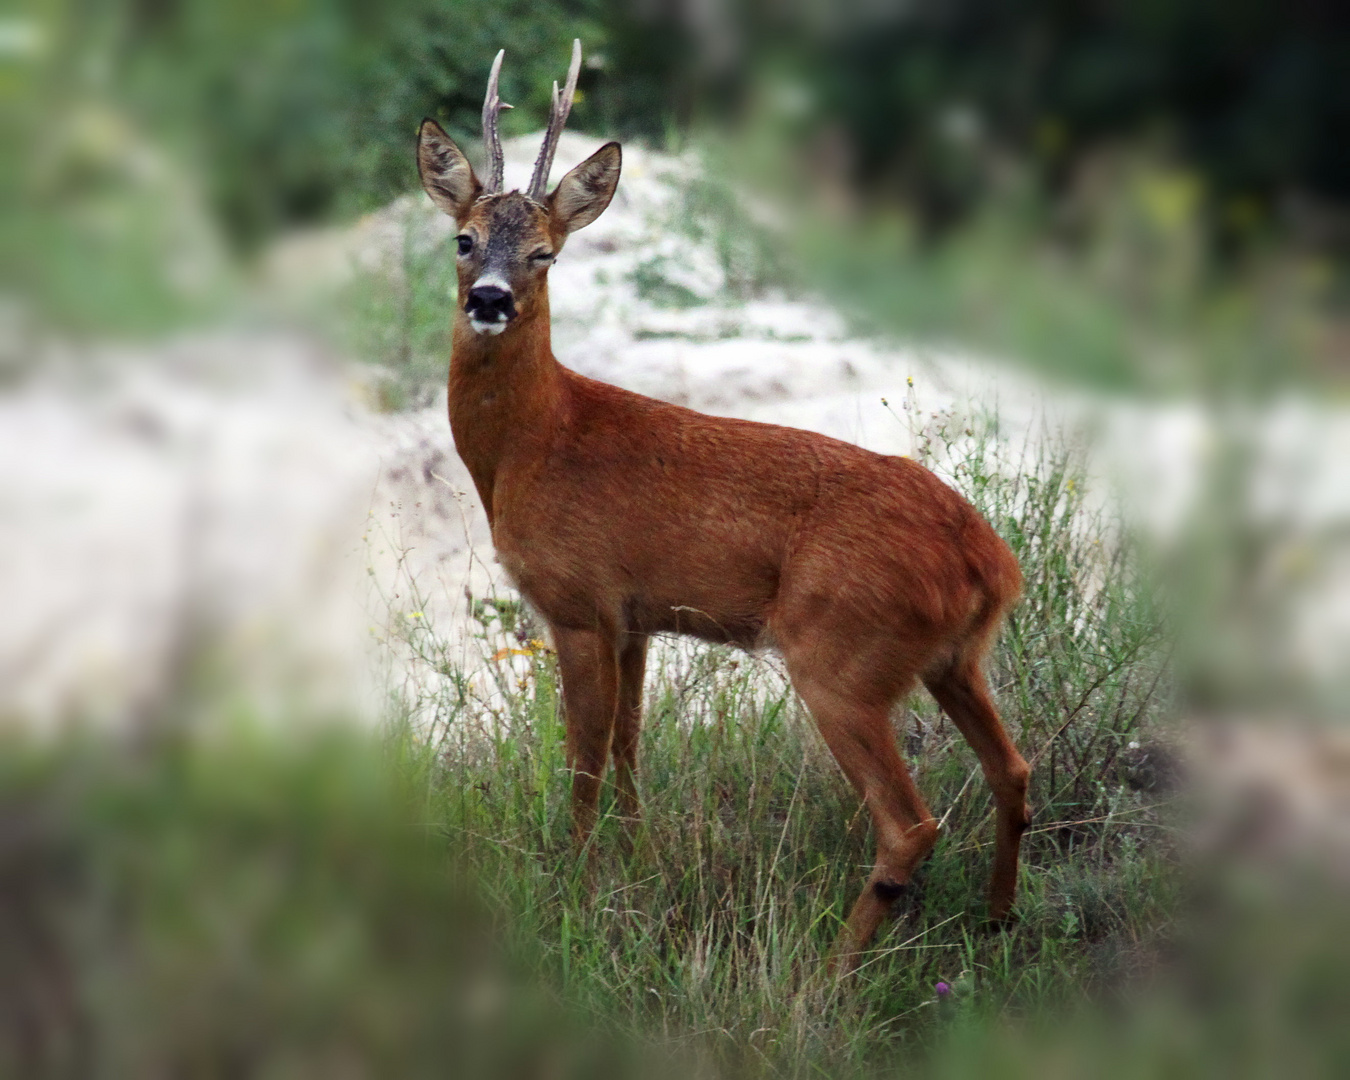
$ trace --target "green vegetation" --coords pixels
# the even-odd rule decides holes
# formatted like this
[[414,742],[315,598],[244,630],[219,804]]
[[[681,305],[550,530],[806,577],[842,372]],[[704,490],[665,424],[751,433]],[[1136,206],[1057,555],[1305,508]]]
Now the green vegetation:
[[[207,725],[155,726],[124,746],[93,738],[5,749],[0,784],[6,949],[0,952],[0,1070],[30,1076],[240,1072],[265,1075],[868,1076],[896,1070],[939,1076],[1122,1075],[1332,1075],[1345,1061],[1342,906],[1323,907],[1313,889],[1297,894],[1296,916],[1276,922],[1251,878],[1235,891],[1186,862],[1170,741],[1175,732],[1160,609],[1135,544],[1120,522],[1086,504],[1076,451],[1063,445],[1022,461],[989,429],[940,415],[916,432],[919,453],[961,485],[1011,540],[1026,570],[1027,592],[993,658],[992,675],[1009,724],[1036,770],[1016,925],[994,933],[982,923],[991,805],[970,751],[924,698],[895,719],[924,794],[943,819],[943,836],[856,977],[839,987],[822,976],[821,960],[871,861],[867,821],[772,660],[671,641],[655,649],[640,762],[646,818],[632,847],[608,814],[585,857],[572,850],[556,667],[527,610],[509,597],[478,597],[471,606],[484,663],[467,672],[421,614],[395,617],[390,643],[410,665],[385,730],[373,738],[323,726],[284,733],[259,727],[239,705]],[[185,698],[164,716],[193,716],[220,695],[188,678]],[[420,607],[414,581],[403,600]]]
[[[404,773],[367,737],[329,727],[303,735],[269,732],[239,714],[208,734],[160,731],[128,745],[89,739],[36,748],[7,741],[0,765],[0,879],[5,883],[0,905],[0,1075],[29,1077],[186,1075],[443,1076],[449,1059],[467,1076],[536,1074],[562,1043],[556,1012],[527,984],[519,983],[486,944],[489,920],[440,835],[424,826],[418,796]],[[598,1054],[573,1039],[576,1068],[556,1075],[588,1075]]]
[[200,0],[98,4],[49,0],[29,7],[38,45],[11,34],[9,88],[53,95],[49,107],[91,90],[132,110],[135,122],[167,137],[205,177],[213,205],[234,239],[251,244],[286,224],[324,219],[382,203],[413,185],[408,145],[420,117],[433,114],[458,136],[477,132],[483,75],[498,47],[512,51],[501,91],[519,109],[505,118],[509,131],[535,130],[547,112],[548,91],[573,36],[581,37],[590,57],[573,121],[579,129],[664,139],[710,119],[777,118],[809,142],[831,132],[835,170],[850,182],[903,195],[929,228],[943,229],[997,195],[1000,154],[1031,163],[1038,185],[1049,192],[1100,149],[1164,135],[1199,181],[1209,230],[1235,243],[1279,226],[1279,201],[1293,191],[1332,204],[1350,199],[1350,172],[1334,138],[1345,111],[1346,23],[1330,11],[1262,5],[1079,5],[970,3],[957,10],[936,0],[889,6],[845,4],[829,12],[806,5],[776,10],[731,6],[705,18],[679,7],[592,0],[510,0],[487,7],[456,0],[394,0],[377,6],[334,0],[221,4]]
[[[902,906],[904,910],[845,994],[824,985],[819,965],[871,862],[867,820],[774,663],[729,650],[669,644],[658,651],[640,757],[646,822],[630,852],[616,820],[602,822],[591,867],[571,854],[558,686],[552,658],[518,608],[475,608],[487,669],[472,682],[459,673],[446,643],[420,618],[402,620],[398,630],[416,670],[437,675],[404,700],[400,744],[421,770],[429,811],[482,886],[487,907],[503,914],[503,945],[512,959],[606,1030],[638,1041],[669,1038],[718,1071],[833,1075],[935,1047],[956,1024],[984,1025],[1008,1016],[1050,1016],[1152,965],[1171,937],[1184,880],[1175,862],[1173,791],[1140,767],[1148,756],[1168,758],[1160,611],[1145,584],[1137,552],[1118,524],[1086,510],[1076,455],[1065,448],[1015,469],[991,430],[970,437],[947,416],[924,432],[925,455],[950,470],[1012,541],[1027,571],[1027,596],[1004,636],[992,668],[1005,715],[1036,768],[1032,797],[1038,822],[1028,836],[1019,925],[1007,934],[990,934],[981,923],[992,806],[972,753],[926,698],[896,719],[923,792],[944,822],[943,836]],[[938,980],[956,986],[955,1000],[937,1001]]]
[[[38,323],[83,333],[152,334],[231,311],[240,253],[257,253],[287,228],[343,221],[415,188],[410,141],[419,118],[433,114],[475,154],[483,75],[497,46],[512,50],[503,75],[507,134],[537,129],[571,35],[582,36],[588,56],[572,126],[672,146],[725,141],[726,179],[691,184],[690,234],[715,244],[734,299],[784,285],[826,293],[871,329],[980,347],[1067,379],[1116,389],[1190,392],[1344,380],[1346,158],[1335,126],[1345,107],[1343,19],[1314,11],[1201,4],[1103,8],[919,4],[872,12],[846,5],[823,26],[808,7],[776,14],[730,8],[716,28],[672,9],[583,0],[485,6],[442,0],[405,0],[374,6],[330,0],[222,5],[201,0],[87,6],[60,0],[17,20],[0,63],[0,192],[0,282]],[[415,299],[374,296],[370,306],[394,304],[401,341],[368,343],[384,364],[426,338]],[[784,187],[771,242],[730,190]],[[678,307],[695,300],[653,268],[637,282],[647,295]]]
[[1110,178],[1107,191],[1080,207],[1071,229],[1063,223],[1064,209],[1024,194],[997,201],[939,240],[924,240],[912,214],[887,210],[851,219],[807,219],[792,239],[804,280],[854,316],[859,329],[980,349],[1009,358],[1059,383],[1086,384],[1104,391],[1169,395],[1253,395],[1281,386],[1335,382],[1345,378],[1344,359],[1329,312],[1341,287],[1333,262],[1280,248],[1252,255],[1243,266],[1220,274],[1203,256],[1203,211],[1187,193],[1196,177],[1150,161]]
[[771,124],[746,143],[705,131],[703,176],[685,182],[669,227],[712,249],[726,274],[728,302],[775,291],[822,296],[850,319],[855,332],[981,351],[1058,382],[1120,393],[1167,396],[1254,394],[1282,386],[1337,383],[1347,370],[1339,329],[1347,281],[1338,261],[1324,253],[1288,244],[1260,243],[1226,264],[1216,262],[1210,249],[1202,178],[1154,146],[1115,150],[1094,162],[1074,189],[1047,197],[1028,166],[1008,163],[984,200],[953,227],[933,233],[915,206],[839,190],[822,199],[811,159],[794,159]]

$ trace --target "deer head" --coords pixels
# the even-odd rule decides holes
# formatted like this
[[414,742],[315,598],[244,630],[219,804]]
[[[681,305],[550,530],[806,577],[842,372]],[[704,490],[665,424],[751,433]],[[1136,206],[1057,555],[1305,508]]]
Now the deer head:
[[498,128],[499,110],[511,107],[500,101],[498,85],[504,50],[498,53],[491,69],[482,114],[483,134],[489,162],[486,182],[480,181],[466,157],[435,121],[424,119],[418,134],[418,166],[422,185],[435,204],[458,222],[457,256],[459,315],[477,335],[500,335],[536,311],[546,311],[547,273],[569,234],[594,221],[611,202],[622,166],[619,143],[610,142],[565,175],[551,194],[544,195],[558,141],[570,110],[581,63],[581,44],[575,40],[567,82],[562,92],[554,82],[550,119],[528,191],[503,193],[503,155]]

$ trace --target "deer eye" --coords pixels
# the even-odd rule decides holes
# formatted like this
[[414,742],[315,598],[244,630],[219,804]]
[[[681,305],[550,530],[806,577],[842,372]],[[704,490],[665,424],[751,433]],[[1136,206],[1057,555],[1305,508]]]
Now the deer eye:
[[461,256],[467,255],[472,251],[474,242],[472,237],[466,234],[457,236],[458,252]]
[[530,260],[541,262],[551,261],[554,257],[553,253],[545,249],[540,249],[530,255]]

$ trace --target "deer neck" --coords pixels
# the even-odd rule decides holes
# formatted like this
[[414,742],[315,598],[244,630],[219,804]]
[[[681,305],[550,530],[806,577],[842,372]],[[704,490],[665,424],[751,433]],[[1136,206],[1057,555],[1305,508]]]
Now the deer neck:
[[448,390],[449,417],[456,448],[474,480],[490,522],[493,517],[493,494],[504,464],[542,453],[557,427],[562,403],[562,372],[551,350],[549,311],[546,297],[500,336],[476,334],[462,309],[457,315],[453,331]]

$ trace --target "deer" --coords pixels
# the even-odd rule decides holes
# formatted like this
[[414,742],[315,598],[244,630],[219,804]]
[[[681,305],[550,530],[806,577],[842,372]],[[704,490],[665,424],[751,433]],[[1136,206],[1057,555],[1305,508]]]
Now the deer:
[[871,817],[876,858],[864,887],[839,931],[826,968],[851,972],[939,836],[939,826],[910,777],[892,726],[891,711],[922,682],[973,749],[992,792],[997,814],[987,913],[994,926],[1006,922],[1015,899],[1020,839],[1031,818],[1027,798],[1030,769],[1002,724],[982,666],[997,632],[1022,589],[1015,553],[967,500],[914,459],[875,452],[805,430],[704,414],[588,378],[560,364],[551,350],[548,274],[569,236],[597,219],[616,195],[622,147],[608,141],[546,192],[557,143],[572,106],[582,55],[578,39],[563,90],[554,82],[549,121],[527,190],[504,192],[499,83],[504,49],[492,63],[481,117],[488,174],[482,179],[436,120],[421,122],[415,151],[421,185],[433,203],[456,222],[457,293],[448,380],[448,412],[453,441],[486,512],[497,559],[524,599],[548,626],[560,679],[574,842],[585,848],[596,825],[602,780],[613,761],[615,806],[625,822],[640,820],[637,762],[648,646],[651,636],[677,634],[754,651],[774,649],[820,735]]

